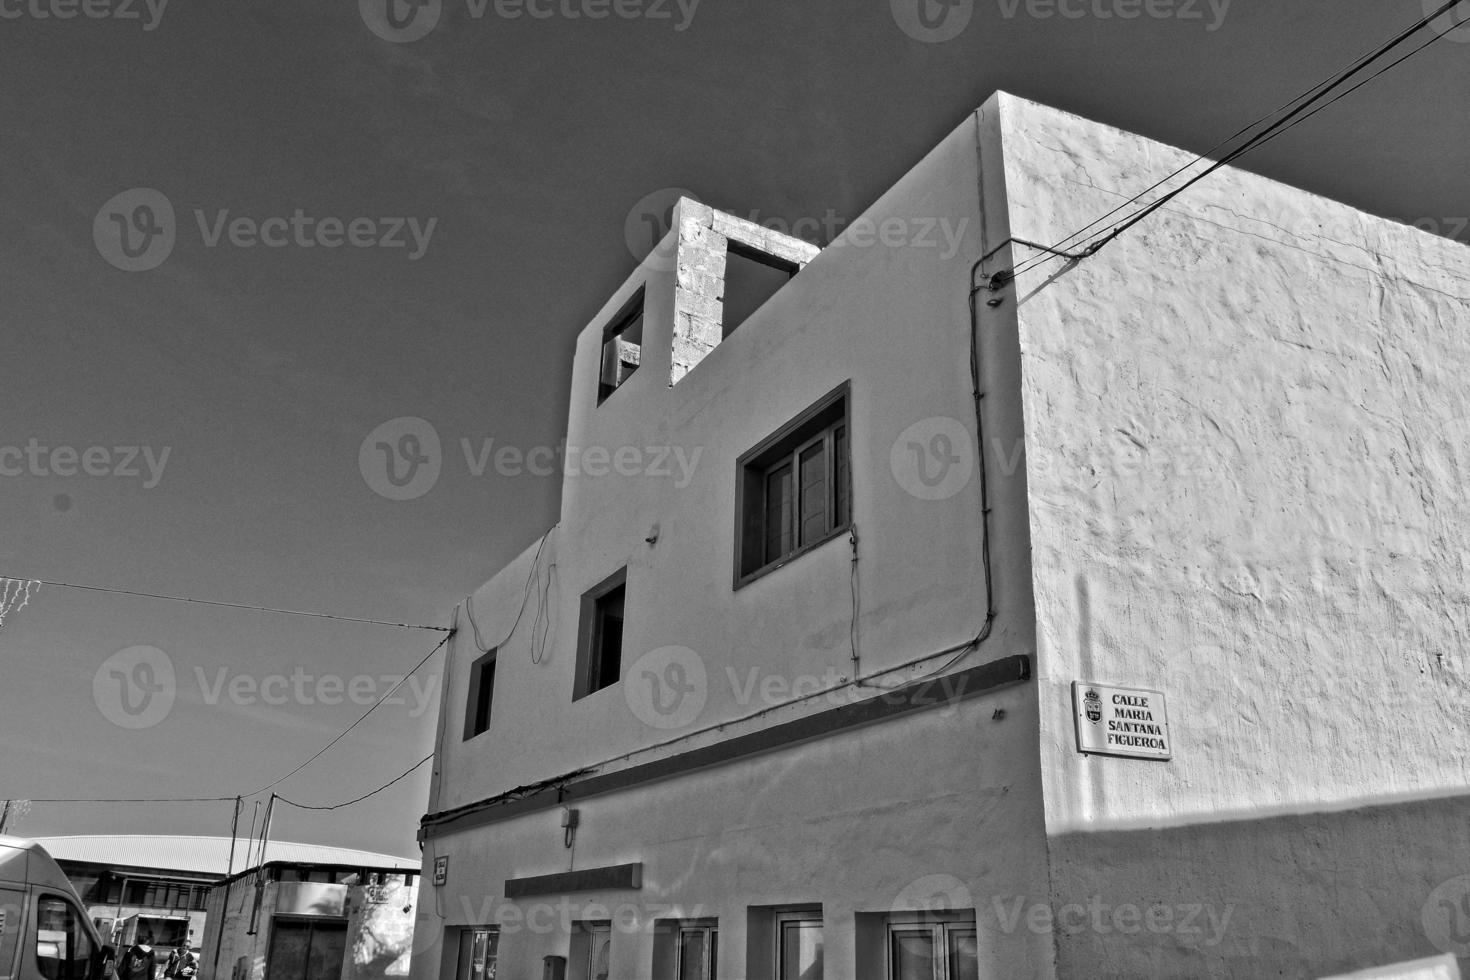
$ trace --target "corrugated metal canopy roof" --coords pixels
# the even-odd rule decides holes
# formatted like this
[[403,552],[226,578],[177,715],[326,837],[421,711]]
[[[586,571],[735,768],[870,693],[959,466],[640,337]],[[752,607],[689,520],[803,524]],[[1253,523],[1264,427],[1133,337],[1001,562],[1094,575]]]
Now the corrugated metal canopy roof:
[[[122,867],[145,868],[212,875],[223,878],[228,872],[231,840],[225,837],[148,835],[103,835],[97,836],[34,837],[56,860],[84,862]],[[270,841],[266,850],[266,862],[310,863],[412,871],[420,871],[420,859],[330,846],[278,841]],[[242,837],[235,842],[234,874],[244,870],[247,841]]]

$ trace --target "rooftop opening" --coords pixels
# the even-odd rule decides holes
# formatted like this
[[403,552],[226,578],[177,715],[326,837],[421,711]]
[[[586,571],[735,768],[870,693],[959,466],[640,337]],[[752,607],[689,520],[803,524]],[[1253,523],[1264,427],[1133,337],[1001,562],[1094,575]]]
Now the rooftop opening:
[[629,378],[640,366],[644,315],[644,289],[640,288],[633,298],[604,328],[600,362],[598,400],[599,405]]
[[800,271],[800,266],[795,262],[766,253],[738,241],[729,240],[725,266],[722,326],[722,339],[728,338],[734,330]]

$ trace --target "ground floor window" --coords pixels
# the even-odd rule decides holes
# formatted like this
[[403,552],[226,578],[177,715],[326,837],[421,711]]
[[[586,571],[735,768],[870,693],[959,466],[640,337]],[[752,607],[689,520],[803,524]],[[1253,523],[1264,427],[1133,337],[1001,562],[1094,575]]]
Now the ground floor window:
[[455,980],[495,980],[498,955],[499,931],[497,927],[474,927],[461,930],[459,969]]
[[346,945],[346,919],[278,918],[273,919],[264,980],[340,980]]
[[567,980],[609,980],[612,932],[611,923],[607,921],[585,921],[576,923],[571,938]]
[[717,919],[689,919],[685,920],[660,920],[655,923],[652,980],[713,980],[718,956],[718,938]]
[[777,980],[820,980],[823,976],[823,926],[820,911],[781,913],[777,915]]
[[678,936],[678,969],[675,980],[713,980],[717,951],[717,930],[713,924],[686,924],[680,926]]
[[948,922],[890,920],[887,926],[888,980],[979,980],[977,934],[974,921]]

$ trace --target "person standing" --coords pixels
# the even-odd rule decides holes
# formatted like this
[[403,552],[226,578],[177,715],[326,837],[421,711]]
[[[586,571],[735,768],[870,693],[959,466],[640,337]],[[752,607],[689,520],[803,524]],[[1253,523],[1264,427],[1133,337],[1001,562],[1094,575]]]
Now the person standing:
[[133,945],[125,952],[116,969],[117,980],[155,980],[157,965],[155,952],[151,945],[151,936],[145,936],[142,941]]

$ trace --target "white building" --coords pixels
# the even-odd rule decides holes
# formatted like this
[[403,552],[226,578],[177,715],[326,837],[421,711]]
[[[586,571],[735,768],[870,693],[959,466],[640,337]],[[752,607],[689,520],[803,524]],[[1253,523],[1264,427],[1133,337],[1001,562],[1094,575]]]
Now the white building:
[[[1470,838],[1466,834],[1466,568],[1470,467],[1470,254],[1461,246],[1235,169],[1215,174],[1091,257],[1073,261],[1044,252],[1192,159],[1176,150],[1001,93],[972,115],[826,249],[818,250],[685,199],[671,231],[580,335],[573,374],[561,521],[458,609],[424,841],[414,980],[554,975],[625,978],[1316,977],[1445,951],[1470,952]],[[1114,748],[1167,759],[1080,753],[1078,740],[1117,709]]]

